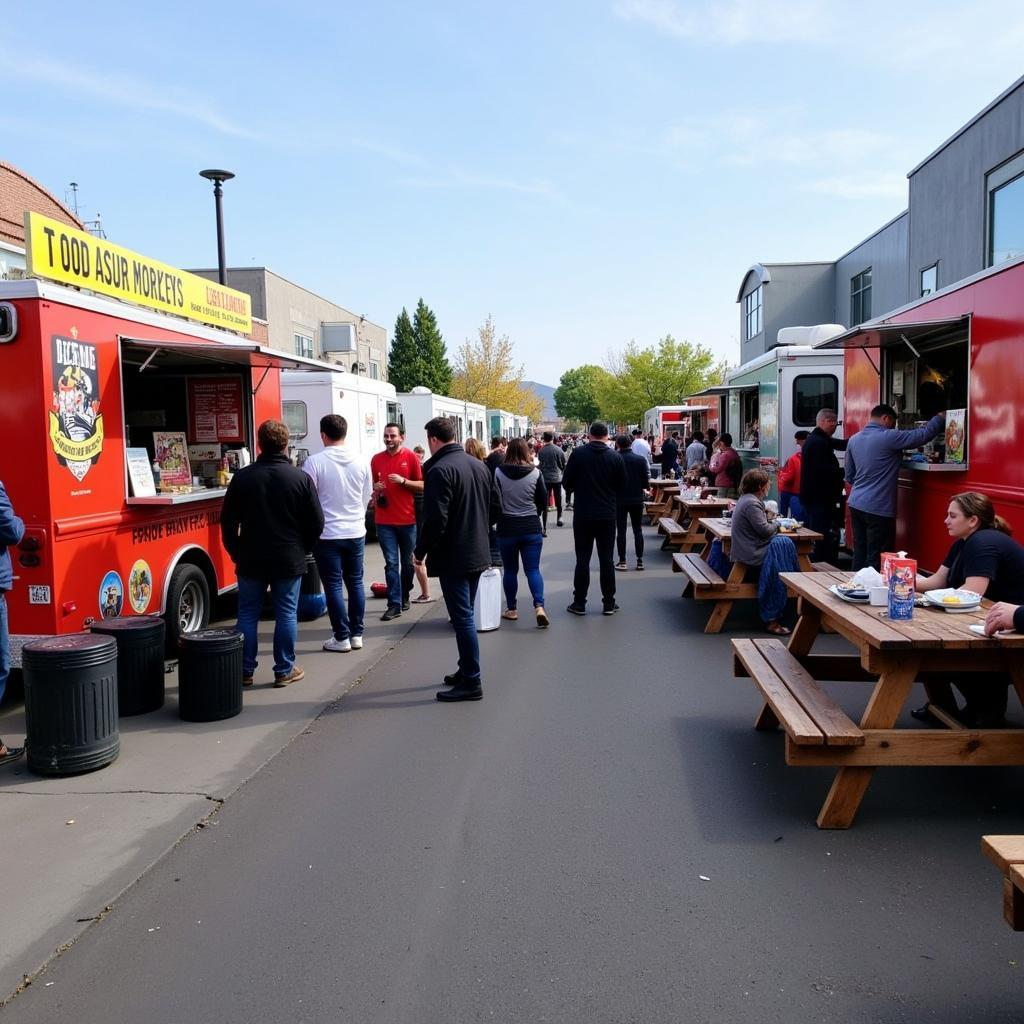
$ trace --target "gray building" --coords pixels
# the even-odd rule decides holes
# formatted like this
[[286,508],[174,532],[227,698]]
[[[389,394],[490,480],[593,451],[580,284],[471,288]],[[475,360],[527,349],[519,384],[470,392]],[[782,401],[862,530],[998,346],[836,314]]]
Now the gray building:
[[[265,267],[227,268],[227,285],[251,296],[253,316],[268,322],[268,345],[281,351],[337,363],[352,372],[378,379],[387,380],[388,336],[385,328],[282,277]],[[190,271],[214,281],[218,280],[218,269],[203,268]]]
[[909,207],[831,263],[785,263],[755,264],[743,275],[737,299],[740,305],[741,364],[777,345],[778,328],[829,322],[851,327],[885,315],[918,298],[954,284],[994,264],[1024,255],[1024,81],[1022,77],[908,173]]

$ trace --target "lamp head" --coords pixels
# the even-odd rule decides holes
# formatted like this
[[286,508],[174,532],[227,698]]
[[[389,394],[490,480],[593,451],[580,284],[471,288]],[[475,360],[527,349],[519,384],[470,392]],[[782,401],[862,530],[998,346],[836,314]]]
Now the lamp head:
[[236,175],[232,172],[220,169],[206,169],[199,172],[201,176],[215,183],[222,183],[231,179]]

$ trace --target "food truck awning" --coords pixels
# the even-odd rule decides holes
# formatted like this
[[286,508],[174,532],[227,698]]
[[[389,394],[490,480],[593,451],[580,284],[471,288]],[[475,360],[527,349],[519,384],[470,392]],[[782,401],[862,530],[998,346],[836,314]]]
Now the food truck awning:
[[687,400],[694,398],[702,398],[720,395],[727,394],[730,386],[722,384],[708,387],[701,391],[690,396],[687,396]]
[[815,349],[888,348],[909,343],[913,349],[920,344],[930,344],[966,335],[970,322],[970,314],[954,318],[912,323],[886,323],[861,325],[816,346]]
[[130,338],[121,336],[122,355],[126,363],[138,366],[140,371],[150,366],[171,367],[195,366],[199,364],[226,364],[253,369],[278,369],[322,372],[327,371],[344,372],[344,368],[335,364],[282,352],[253,343],[239,342],[189,342]]

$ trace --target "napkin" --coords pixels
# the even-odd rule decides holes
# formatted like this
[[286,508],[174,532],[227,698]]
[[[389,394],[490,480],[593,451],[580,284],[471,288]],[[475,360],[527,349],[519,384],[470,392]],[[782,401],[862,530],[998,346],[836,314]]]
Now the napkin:
[[882,587],[886,586],[885,580],[879,572],[871,567],[865,567],[857,572],[851,579],[851,583],[855,584],[866,589],[870,589],[873,587]]

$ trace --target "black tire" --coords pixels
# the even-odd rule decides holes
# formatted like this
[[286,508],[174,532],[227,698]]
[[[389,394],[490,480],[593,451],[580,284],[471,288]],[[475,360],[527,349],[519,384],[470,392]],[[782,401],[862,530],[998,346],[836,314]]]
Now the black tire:
[[209,624],[211,604],[208,582],[203,572],[196,565],[184,564],[178,566],[173,572],[169,589],[165,614],[167,647],[169,653],[176,654],[178,638],[183,634],[205,629]]

